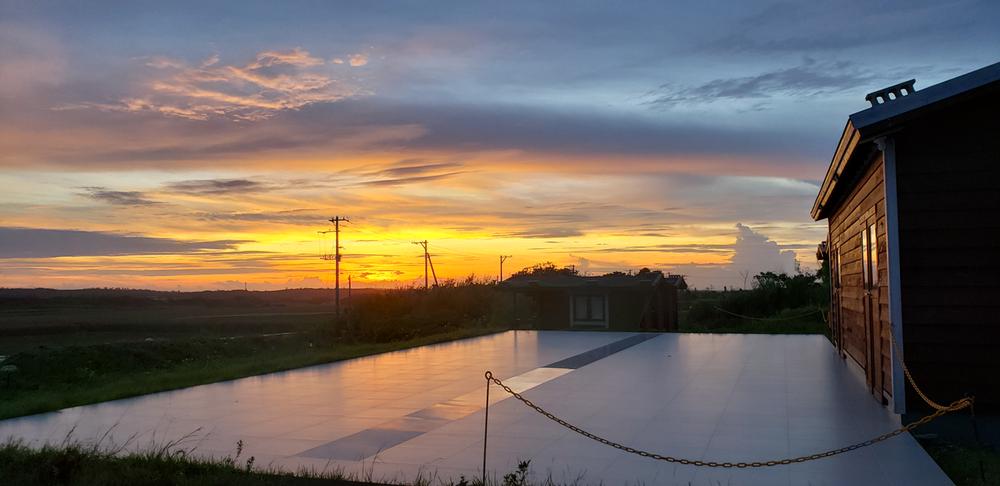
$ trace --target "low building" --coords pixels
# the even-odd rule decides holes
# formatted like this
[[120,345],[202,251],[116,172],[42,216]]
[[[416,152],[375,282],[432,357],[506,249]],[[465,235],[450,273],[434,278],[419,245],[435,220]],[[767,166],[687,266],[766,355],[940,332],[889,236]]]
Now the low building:
[[500,285],[514,294],[532,299],[536,303],[537,315],[530,317],[532,327],[539,329],[603,329],[625,331],[645,330],[676,331],[678,327],[678,291],[687,289],[683,276],[666,275],[658,271],[646,271],[636,274],[613,274],[602,276],[585,276],[558,274],[513,276]]
[[920,386],[934,399],[943,403],[974,394],[978,410],[1000,407],[1000,127],[1000,62],[932,86],[915,90],[914,79],[867,95],[872,107],[850,115],[811,212],[814,220],[828,220],[828,238],[818,251],[830,260],[832,288],[831,328],[833,340],[847,362],[862,369],[872,394],[900,413],[921,408],[922,402],[905,382],[899,359],[901,355]]

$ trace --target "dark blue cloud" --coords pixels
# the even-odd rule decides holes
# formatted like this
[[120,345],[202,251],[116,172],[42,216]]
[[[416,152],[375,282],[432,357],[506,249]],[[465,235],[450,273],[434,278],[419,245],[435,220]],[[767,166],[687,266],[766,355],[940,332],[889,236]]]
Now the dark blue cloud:
[[0,258],[44,258],[74,256],[106,256],[152,254],[174,254],[198,252],[208,250],[232,249],[244,240],[189,241],[103,232],[15,227],[0,227]]

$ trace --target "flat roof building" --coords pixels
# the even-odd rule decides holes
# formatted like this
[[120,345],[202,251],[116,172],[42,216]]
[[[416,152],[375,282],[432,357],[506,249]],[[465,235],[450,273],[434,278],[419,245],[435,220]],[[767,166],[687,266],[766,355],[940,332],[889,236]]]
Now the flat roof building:
[[531,317],[531,327],[539,329],[604,329],[625,331],[642,330],[676,331],[678,327],[678,291],[687,289],[683,276],[665,275],[659,271],[644,271],[636,274],[619,273],[602,276],[586,276],[559,274],[513,276],[501,284],[504,289],[531,298],[536,305],[537,315]]

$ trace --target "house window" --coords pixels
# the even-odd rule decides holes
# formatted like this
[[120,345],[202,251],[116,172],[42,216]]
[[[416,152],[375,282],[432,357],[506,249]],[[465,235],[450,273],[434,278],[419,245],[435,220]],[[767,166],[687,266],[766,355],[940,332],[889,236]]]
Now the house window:
[[603,324],[606,320],[606,299],[604,295],[575,295],[573,299],[573,320],[577,323],[584,323]]
[[872,288],[877,287],[879,283],[878,256],[878,243],[875,224],[871,224],[869,227],[870,241],[870,254],[871,276],[871,284]]
[[870,288],[870,257],[869,244],[868,229],[866,225],[865,227],[862,227],[861,234],[860,248],[861,256],[861,269],[863,285],[863,288],[867,289]]
[[833,261],[831,265],[830,264],[831,270],[835,274],[834,281],[834,285],[836,288],[840,288],[842,284],[841,275],[841,267],[840,248],[838,247],[833,254]]
[[874,289],[878,284],[878,254],[876,230],[876,226],[872,224],[862,228],[861,233],[861,260],[862,266],[861,270],[864,289]]

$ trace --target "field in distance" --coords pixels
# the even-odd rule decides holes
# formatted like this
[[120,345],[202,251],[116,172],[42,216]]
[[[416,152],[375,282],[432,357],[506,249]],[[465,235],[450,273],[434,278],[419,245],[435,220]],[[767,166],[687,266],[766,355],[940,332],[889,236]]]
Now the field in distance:
[[[120,289],[55,290],[51,289],[0,289],[0,355],[8,355],[42,346],[76,345],[199,337],[234,337],[275,333],[297,332],[330,322],[334,312],[334,291],[330,289],[295,289],[276,291],[217,291],[183,292]],[[342,306],[350,305],[351,299],[385,291],[376,289],[353,289],[350,297],[342,290]]]

